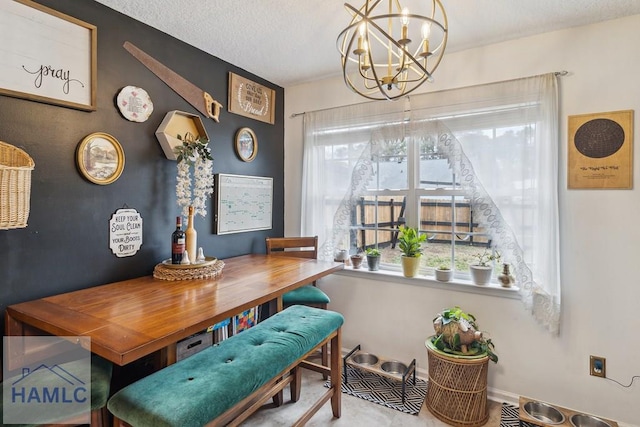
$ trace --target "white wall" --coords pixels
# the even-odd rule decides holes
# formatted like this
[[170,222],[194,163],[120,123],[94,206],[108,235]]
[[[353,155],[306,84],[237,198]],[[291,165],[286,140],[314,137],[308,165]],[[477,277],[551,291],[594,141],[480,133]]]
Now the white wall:
[[[529,76],[566,69],[570,74],[560,79],[560,165],[559,188],[560,206],[562,299],[561,334],[553,337],[536,323],[518,300],[401,284],[388,283],[335,274],[319,284],[332,298],[330,307],[346,316],[343,342],[346,349],[361,343],[366,351],[408,362],[416,357],[419,369],[424,372],[428,364],[423,340],[433,333],[431,322],[436,313],[448,306],[459,305],[476,316],[482,329],[490,333],[501,361],[489,368],[489,386],[494,396],[508,399],[523,395],[616,420],[626,425],[640,425],[640,381],[636,380],[629,389],[588,374],[589,354],[607,358],[607,376],[628,385],[633,375],[640,375],[640,318],[639,314],[640,286],[638,279],[640,260],[640,198],[637,190],[567,190],[567,115],[633,109],[637,128],[640,109],[640,15],[541,35],[446,55],[435,75],[436,82],[423,89],[433,91]],[[342,77],[285,88],[285,235],[297,235],[300,229],[300,195],[303,116],[292,118],[291,114],[366,101],[347,90]],[[634,151],[634,175],[637,181],[640,149]],[[339,68],[338,52],[335,67]]]

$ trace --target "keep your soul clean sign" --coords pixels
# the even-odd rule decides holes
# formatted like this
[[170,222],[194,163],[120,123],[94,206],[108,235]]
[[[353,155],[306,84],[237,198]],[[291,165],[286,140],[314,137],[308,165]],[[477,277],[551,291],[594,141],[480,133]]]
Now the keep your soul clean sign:
[[139,213],[134,209],[118,209],[112,216],[109,222],[109,241],[112,252],[118,257],[126,257],[135,255],[140,248],[143,242],[143,220]]

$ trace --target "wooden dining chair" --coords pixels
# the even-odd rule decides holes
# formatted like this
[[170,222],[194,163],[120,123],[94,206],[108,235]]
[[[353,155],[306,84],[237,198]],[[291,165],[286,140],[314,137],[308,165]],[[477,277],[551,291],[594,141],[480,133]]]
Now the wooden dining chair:
[[[266,254],[272,256],[282,256],[315,259],[317,259],[318,247],[318,236],[311,237],[279,237],[275,238],[271,237],[266,237]],[[283,295],[283,308],[295,305],[304,305],[318,308],[326,310],[330,301],[328,295],[316,286],[315,281],[310,284],[305,285]],[[329,359],[328,354],[328,346],[324,345],[321,349],[321,358],[323,366],[328,366]],[[326,374],[323,373],[323,378],[327,378]]]

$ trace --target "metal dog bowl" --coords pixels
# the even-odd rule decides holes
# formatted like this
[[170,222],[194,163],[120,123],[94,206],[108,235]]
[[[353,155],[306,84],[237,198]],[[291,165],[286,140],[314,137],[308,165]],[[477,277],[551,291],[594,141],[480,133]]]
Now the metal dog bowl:
[[354,356],[353,355],[352,361],[355,363],[362,365],[372,365],[370,366],[377,364],[379,360],[377,356],[373,354],[367,353],[359,353]]
[[383,362],[381,365],[381,369],[386,372],[392,374],[402,374],[406,371],[407,367],[406,365],[400,362],[396,361],[386,361],[388,362]]
[[599,418],[590,415],[584,414],[575,414],[570,417],[571,424],[575,427],[611,427],[610,424]]
[[530,417],[548,424],[560,424],[564,422],[565,416],[559,410],[554,407],[544,403],[540,402],[531,401],[524,404],[523,409]]

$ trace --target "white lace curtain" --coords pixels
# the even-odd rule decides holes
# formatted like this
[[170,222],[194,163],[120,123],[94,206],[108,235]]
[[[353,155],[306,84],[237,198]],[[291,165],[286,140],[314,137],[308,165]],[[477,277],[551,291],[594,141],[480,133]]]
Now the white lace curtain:
[[[471,200],[475,219],[491,233],[494,245],[503,255],[503,260],[514,266],[522,300],[527,310],[551,332],[558,333],[561,297],[560,290],[557,184],[558,170],[558,139],[557,78],[553,73],[534,77],[414,96],[395,103],[385,102],[368,103],[305,114],[305,127],[302,204],[302,235],[319,235],[320,257],[330,259],[349,233],[351,209],[374,177],[374,162],[382,142],[410,138],[416,141],[428,139],[437,144],[437,152],[446,154],[452,169]],[[489,129],[505,133],[500,143],[482,142],[468,136],[470,130]],[[508,125],[519,126],[529,124],[526,132],[514,132]],[[336,147],[343,148],[339,155]]]

